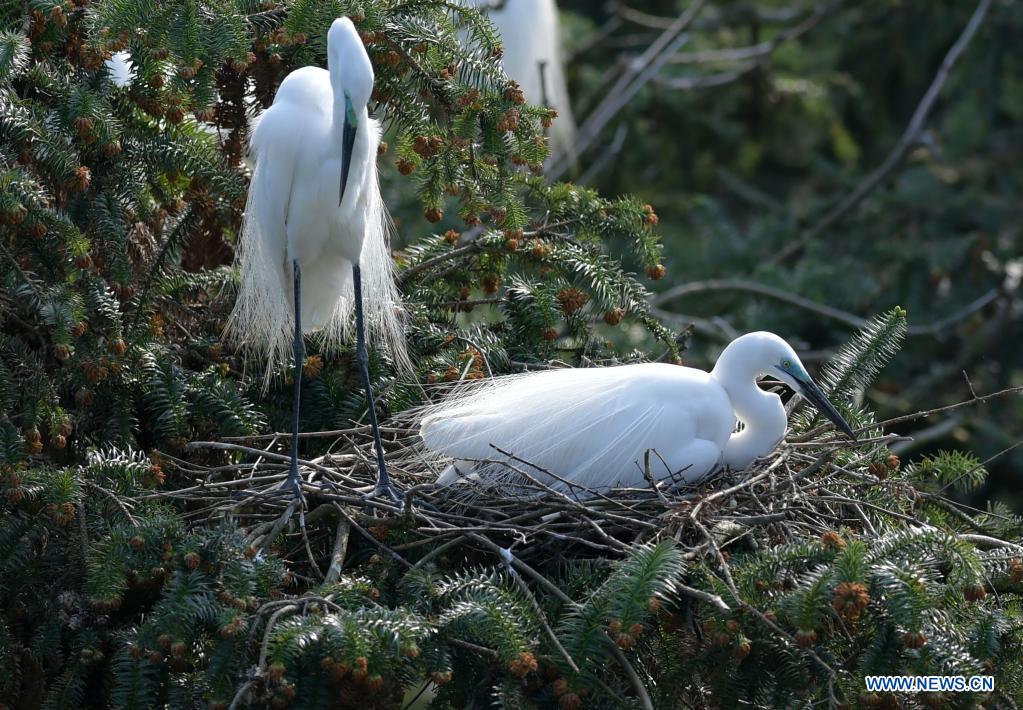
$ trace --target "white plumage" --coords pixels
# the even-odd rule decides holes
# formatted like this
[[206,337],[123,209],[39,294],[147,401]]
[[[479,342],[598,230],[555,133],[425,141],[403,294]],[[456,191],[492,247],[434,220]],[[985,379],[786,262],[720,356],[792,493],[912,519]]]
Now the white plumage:
[[109,59],[105,60],[105,65],[110,74],[110,77],[116,86],[121,87],[127,86],[131,81],[132,72],[134,68],[130,58],[130,52],[122,50],[113,54]]
[[[437,481],[447,485],[466,475],[494,476],[509,469],[498,464],[481,467],[471,462],[482,460],[508,461],[495,447],[535,465],[514,464],[557,490],[567,490],[570,486],[537,470],[541,468],[578,486],[596,490],[618,487],[647,487],[643,466],[645,452],[652,449],[650,470],[654,479],[693,482],[724,465],[739,469],[771,451],[783,438],[787,423],[781,398],[758,387],[755,380],[764,373],[778,377],[811,400],[851,436],[852,432],[810,379],[792,348],[775,334],[759,332],[739,337],[724,350],[711,373],[686,367],[652,363],[599,368],[551,370],[498,378],[466,389],[427,409],[421,421],[420,433],[427,448],[455,459]],[[745,426],[736,432],[737,420]]]
[[405,349],[399,296],[395,285],[388,245],[390,222],[380,196],[376,164],[381,126],[369,118],[367,106],[373,89],[374,70],[357,30],[346,16],[333,21],[327,36],[328,70],[308,66],[291,73],[280,85],[272,105],[260,118],[251,138],[250,151],[254,164],[237,258],[240,271],[240,289],[228,326],[228,335],[268,362],[266,383],[277,366],[294,358],[291,458],[288,483],[301,500],[298,458],[302,370],[305,353],[303,333],[318,333],[326,350],[348,338],[355,313],[356,356],[369,404],[368,413],[375,441],[379,474],[374,494],[401,500],[401,494],[390,485],[375,411],[365,337],[387,352],[400,369],[410,370]]
[[271,107],[262,114],[250,139],[250,152],[254,165],[237,259],[241,279],[238,297],[228,325],[228,334],[260,354],[269,363],[268,372],[291,359],[294,318],[292,261],[301,266],[301,316],[303,333],[320,332],[328,348],[350,337],[353,307],[352,264],[359,264],[362,270],[368,340],[387,351],[400,366],[407,366],[400,306],[388,244],[392,224],[381,199],[375,162],[380,138],[380,123],[368,117],[366,106],[372,86],[372,69],[355,50],[342,57],[338,37],[350,31],[359,42],[351,22],[343,17],[333,25],[328,39],[334,51],[328,62],[351,65],[370,71],[364,101],[352,101],[359,125],[352,151],[350,171],[343,200],[338,200],[345,107],[341,89],[332,85],[331,71],[311,66],[297,70],[284,79]]
[[[550,140],[554,153],[571,151],[575,141],[576,126],[573,115],[565,77],[557,6],[555,0],[506,0],[502,5],[488,12],[488,16],[497,28],[502,38],[504,67],[507,75],[519,84],[527,100],[535,104],[546,103],[560,114],[550,129]],[[476,0],[477,5],[494,5],[493,0]]]

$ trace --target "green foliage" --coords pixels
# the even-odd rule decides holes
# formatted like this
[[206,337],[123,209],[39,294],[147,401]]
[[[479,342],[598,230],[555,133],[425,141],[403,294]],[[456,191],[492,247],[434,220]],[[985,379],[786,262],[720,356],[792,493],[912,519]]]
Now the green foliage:
[[899,350],[906,331],[906,311],[898,307],[872,320],[832,357],[822,371],[821,384],[829,398],[847,398],[868,387],[891,358]]
[[[456,248],[445,237],[404,235],[408,249],[398,257],[407,296],[415,305],[409,336],[423,379],[442,378],[463,357],[486,358],[497,371],[511,370],[511,360],[613,356],[595,321],[635,319],[676,353],[674,335],[647,315],[645,287],[606,251],[613,239],[649,268],[662,259],[652,209],[628,197],[610,199],[566,183],[551,184],[537,175],[547,154],[543,128],[554,118],[550,109],[528,104],[500,68],[501,41],[480,11],[443,0],[406,3],[303,2],[271,7],[246,3],[141,3],[107,0],[71,10],[43,5],[26,12],[21,30],[0,35],[0,138],[2,145],[0,216],[13,230],[0,263],[4,328],[0,335],[0,391],[8,421],[62,462],[82,460],[91,446],[164,447],[179,453],[190,438],[247,435],[287,421],[290,393],[284,372],[264,397],[260,363],[243,363],[219,343],[235,277],[226,265],[240,225],[246,180],[239,166],[250,126],[252,100],[265,107],[289,70],[326,61],[326,27],[342,13],[355,18],[377,74],[371,111],[389,125],[397,165],[414,186],[419,206],[435,221],[456,213],[469,228]],[[310,346],[319,363],[307,376],[303,427],[334,428],[361,417],[366,407],[347,352],[320,354]],[[393,383],[392,364],[375,359],[372,370],[384,414],[417,404],[418,388]],[[131,63],[128,83],[117,88],[105,63],[117,51]],[[466,317],[478,292],[488,304]]]
[[[845,344],[824,367],[819,382],[831,402],[842,411],[852,426],[859,427],[872,423],[872,417],[856,410],[854,402],[898,351],[906,330],[906,311],[896,306],[893,310],[872,319]],[[793,428],[799,430],[808,428],[820,418],[812,412],[804,412],[794,417]]]
[[925,457],[907,467],[907,476],[925,486],[929,484],[940,486],[940,490],[946,490],[951,487],[963,492],[967,492],[982,485],[987,477],[987,472],[983,464],[972,454],[956,451],[939,451],[936,455]]

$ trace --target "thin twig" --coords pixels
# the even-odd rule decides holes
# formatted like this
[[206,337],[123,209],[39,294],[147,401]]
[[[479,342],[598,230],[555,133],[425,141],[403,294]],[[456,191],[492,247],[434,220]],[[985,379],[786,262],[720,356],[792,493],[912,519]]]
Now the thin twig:
[[911,147],[915,145],[927,119],[937,100],[953,67],[978,30],[990,6],[990,0],[980,0],[961,34],[946,55],[899,141],[882,163],[838,203],[788,247],[777,254],[773,260],[777,263],[785,260],[834,224],[853,208],[899,165]]
[[338,522],[333,550],[331,556],[331,561],[324,579],[324,583],[329,585],[337,582],[340,576],[349,538],[350,526],[346,519],[341,517]]
[[[861,329],[868,324],[867,320],[849,312],[828,306],[779,288],[743,279],[710,279],[685,283],[658,294],[650,299],[652,313],[662,319],[675,320],[679,316],[661,308],[664,304],[690,295],[716,291],[732,291],[752,293],[774,299],[840,322],[853,328]],[[906,334],[913,336],[936,336],[981,310],[1001,295],[998,289],[991,289],[964,307],[930,324],[909,326]]]
[[618,663],[622,667],[639,698],[644,710],[654,710],[654,706],[644,685],[633,667],[620,649],[615,643],[611,642],[609,646]]
[[607,92],[604,99],[580,126],[575,145],[563,154],[553,157],[545,171],[552,180],[563,174],[572,164],[576,156],[581,155],[597,138],[603,129],[614,117],[677,51],[686,40],[685,30],[697,16],[707,0],[694,0],[687,9],[679,15],[643,53],[629,64],[618,80]]

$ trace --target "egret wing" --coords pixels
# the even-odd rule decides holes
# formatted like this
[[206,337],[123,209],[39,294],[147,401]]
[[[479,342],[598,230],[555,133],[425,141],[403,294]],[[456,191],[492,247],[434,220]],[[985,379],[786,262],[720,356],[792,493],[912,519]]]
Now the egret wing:
[[274,371],[276,364],[287,361],[290,354],[293,317],[289,294],[290,278],[284,263],[287,218],[295,169],[295,152],[291,143],[296,140],[293,105],[276,103],[263,114],[251,141],[250,151],[255,160],[255,169],[251,178],[236,259],[240,274],[238,297],[228,322],[226,333],[228,337],[262,356],[268,363],[267,376]]
[[[697,405],[702,391],[688,369],[664,365],[637,365],[595,369],[565,369],[500,378],[462,391],[426,411],[420,431],[427,447],[457,459],[503,461],[510,454],[533,465],[516,464],[561,489],[567,485],[560,479],[591,488],[633,485],[644,480],[641,467],[645,451],[651,448],[666,456],[696,435],[688,403]],[[658,477],[668,475],[662,464]]]

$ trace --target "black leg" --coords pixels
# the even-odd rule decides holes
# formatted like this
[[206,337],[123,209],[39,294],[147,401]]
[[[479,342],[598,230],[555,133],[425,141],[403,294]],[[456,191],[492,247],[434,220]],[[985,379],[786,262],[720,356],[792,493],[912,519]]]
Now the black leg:
[[296,492],[297,497],[301,497],[301,488],[298,467],[298,444],[301,386],[305,354],[305,350],[301,324],[301,269],[296,259],[293,263],[294,297],[294,319],[295,323],[294,354],[293,415],[292,419],[291,458],[287,484]]
[[370,377],[368,363],[368,354],[365,336],[362,293],[361,272],[359,265],[353,264],[353,285],[355,304],[357,340],[356,349],[357,360],[362,376],[368,404],[368,411],[373,434],[377,457],[378,469],[378,476],[376,488],[371,495],[375,497],[386,497],[396,501],[402,501],[404,496],[391,484],[385,461],[380,432],[375,409],[375,404]]

